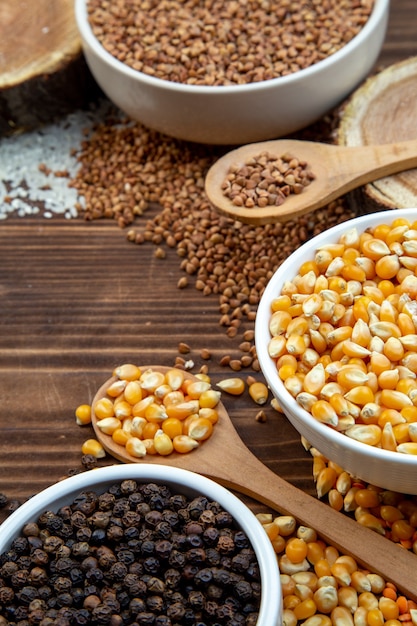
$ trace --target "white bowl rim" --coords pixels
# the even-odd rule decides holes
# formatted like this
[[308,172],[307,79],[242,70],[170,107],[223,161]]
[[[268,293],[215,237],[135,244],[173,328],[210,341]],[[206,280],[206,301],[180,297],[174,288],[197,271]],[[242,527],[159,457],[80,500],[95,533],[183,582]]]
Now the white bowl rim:
[[[320,437],[337,447],[341,447],[350,452],[362,454],[402,466],[417,465],[417,456],[404,454],[375,447],[355,440],[314,419],[310,413],[301,407],[285,388],[274,370],[274,363],[267,351],[267,345],[263,338],[266,331],[264,327],[264,316],[258,312],[269,314],[269,306],[272,300],[277,294],[273,278],[271,278],[261,298],[255,323],[255,340],[257,353],[262,371],[272,391],[278,384],[285,397],[285,402],[298,419],[306,423],[311,423]],[[370,226],[379,223],[388,223],[398,218],[405,218],[411,221],[417,221],[417,208],[409,208],[381,211],[361,216],[348,220],[324,231],[299,247],[280,266],[275,274],[284,275],[294,277],[294,268],[300,267],[301,263],[311,257],[315,250],[325,241],[334,240],[343,233],[352,228],[357,228],[361,232]]]
[[257,556],[261,580],[261,600],[258,621],[260,626],[278,624],[281,610],[280,580],[277,559],[271,543],[260,522],[252,511],[237,496],[215,481],[201,474],[177,467],[146,463],[128,463],[117,465],[111,465],[86,471],[64,479],[44,489],[25,502],[0,524],[0,553],[7,549],[14,537],[18,536],[27,521],[35,521],[43,511],[48,510],[48,504],[56,510],[61,504],[53,504],[65,500],[68,495],[69,504],[73,495],[84,490],[90,490],[128,479],[170,485],[178,482],[178,493],[183,486],[185,491],[198,492],[219,503],[222,507],[230,512],[238,526],[245,532]]
[[86,6],[89,0],[75,0],[75,17],[81,36],[96,55],[109,65],[113,70],[117,71],[134,80],[140,80],[150,86],[192,94],[205,94],[214,95],[234,93],[257,92],[280,86],[290,85],[304,78],[313,77],[318,73],[325,71],[327,67],[336,64],[363,42],[380,22],[388,9],[390,0],[376,0],[368,20],[355,37],[333,54],[310,66],[288,75],[253,83],[238,85],[211,86],[201,85],[192,85],[166,80],[151,76],[143,72],[134,69],[120,61],[112,55],[102,46],[94,35],[88,21],[86,14]]

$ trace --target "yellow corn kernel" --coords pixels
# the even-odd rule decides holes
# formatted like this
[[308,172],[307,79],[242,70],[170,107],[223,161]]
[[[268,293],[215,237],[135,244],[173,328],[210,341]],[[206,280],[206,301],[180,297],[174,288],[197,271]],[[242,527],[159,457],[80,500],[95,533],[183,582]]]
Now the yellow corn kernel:
[[139,379],[141,375],[141,371],[139,367],[133,364],[126,363],[120,366],[116,367],[113,373],[116,376],[121,379],[129,381]]
[[380,337],[384,341],[391,337],[395,337],[400,338],[401,332],[397,324],[387,321],[377,321],[373,322],[370,322],[369,327],[372,335]]
[[396,254],[388,254],[381,258],[376,261],[375,266],[375,271],[378,277],[385,279],[391,279],[395,277],[401,267],[399,259]]
[[273,522],[278,525],[281,536],[286,537],[292,535],[296,529],[297,523],[294,517],[290,515],[279,515],[273,519]]
[[264,405],[268,400],[268,396],[269,394],[267,385],[261,381],[256,381],[249,385],[248,391],[250,396],[255,403],[260,405]]
[[382,430],[381,439],[381,447],[386,450],[396,451],[397,443],[394,433],[392,424],[388,421],[384,426]]
[[371,237],[363,242],[362,247],[362,253],[367,257],[375,261],[379,260],[385,256],[390,254],[390,250],[387,244],[382,240],[378,237]]
[[388,357],[384,354],[376,351],[372,351],[369,359],[370,369],[378,376],[383,372],[391,369],[391,362]]
[[114,416],[114,408],[113,401],[109,398],[104,397],[98,400],[95,404],[93,408],[94,413],[97,419],[101,419]]
[[138,380],[130,381],[126,384],[124,391],[124,398],[129,404],[133,406],[142,399],[143,395],[142,388]]
[[312,316],[319,311],[322,305],[323,300],[320,294],[314,293],[309,295],[302,304],[302,310],[304,315],[308,317]]
[[169,405],[165,407],[167,417],[173,417],[178,419],[181,421],[186,419],[190,415],[198,413],[199,409],[201,405],[201,396],[200,398],[200,404],[198,400],[191,400],[180,403],[179,404]]
[[106,391],[107,395],[113,398],[115,398],[123,393],[129,381],[117,379],[115,381],[110,384]]
[[87,404],[82,404],[77,407],[75,411],[76,423],[81,426],[86,425],[91,423],[91,406]]
[[187,394],[188,398],[193,399],[199,399],[202,393],[208,391],[211,387],[211,383],[204,381],[198,380],[190,383],[187,387]]
[[359,385],[351,389],[344,396],[346,400],[362,407],[367,404],[374,402],[374,394],[368,385]]
[[161,372],[150,369],[141,374],[140,379],[141,388],[145,390],[149,393],[153,393],[157,387],[165,383],[165,375]]
[[398,444],[406,443],[410,441],[409,428],[409,424],[405,422],[406,423],[403,423],[397,424],[392,427],[395,438]]
[[141,437],[144,440],[151,439],[152,441],[156,433],[159,429],[159,423],[155,422],[147,422],[143,425],[141,433]]
[[349,390],[359,385],[365,385],[368,380],[368,375],[356,366],[348,365],[341,368],[338,372],[336,378],[338,384],[344,389]]
[[224,379],[218,382],[217,386],[221,388],[221,390],[226,392],[232,395],[241,395],[245,391],[246,385],[243,379],[235,377],[231,378]]
[[183,371],[177,368],[172,368],[166,372],[165,376],[165,380],[169,387],[174,391],[180,390],[182,385],[184,381],[185,376]]
[[397,323],[403,337],[408,335],[412,335],[415,333],[415,329],[414,324],[410,316],[406,313],[400,312],[398,316]]
[[280,295],[272,300],[271,305],[271,311],[274,312],[280,310],[284,310],[288,309],[291,305],[291,300],[289,296],[287,295]]
[[333,468],[329,467],[324,467],[320,472],[317,477],[316,483],[316,487],[318,498],[320,499],[330,491],[334,486],[336,482],[337,478],[337,473]]
[[367,276],[365,270],[360,265],[357,261],[354,263],[349,263],[344,265],[341,272],[342,277],[347,281],[352,280],[356,280],[362,282],[366,280]]
[[399,373],[397,369],[390,369],[392,370],[387,370],[380,373],[377,377],[378,383],[378,387],[381,389],[392,390],[396,390],[399,380]]
[[398,319],[398,311],[390,301],[385,299],[382,302],[380,307],[379,314],[380,321],[384,321],[396,324]]
[[335,487],[328,492],[328,501],[331,508],[337,511],[341,511],[343,508],[343,498],[342,494],[339,493]]
[[401,409],[401,415],[405,420],[406,422],[410,423],[417,422],[417,406],[413,405],[414,406],[408,406]]
[[336,412],[329,402],[325,400],[318,400],[311,406],[311,413],[314,418],[318,421],[322,423],[336,427],[339,420],[338,416]]
[[298,620],[305,620],[315,614],[317,610],[316,604],[312,598],[307,598],[295,606],[293,610],[295,615]]
[[303,391],[303,381],[298,375],[294,375],[287,378],[284,382],[284,386],[287,390],[294,398]]
[[383,626],[385,622],[385,620],[382,612],[379,608],[377,609],[371,609],[368,613],[367,619],[368,623],[368,626]]
[[208,439],[211,435],[213,431],[213,425],[209,419],[198,417],[190,423],[188,430],[188,436],[198,441],[202,441]]
[[351,574],[346,564],[340,563],[337,559],[331,566],[331,573],[334,577],[339,585],[344,586],[349,586],[351,582]]
[[374,402],[369,402],[362,406],[360,411],[360,415],[361,419],[364,424],[379,423],[378,419],[382,411],[380,405]]
[[[354,615],[358,607],[358,595],[355,589],[351,586],[346,587],[341,587],[337,590],[338,602],[338,606],[342,606],[349,610]],[[366,621],[364,625],[366,626]]]
[[148,406],[154,403],[155,399],[153,395],[150,395],[143,398],[132,407],[132,416],[136,416],[145,417],[145,413]]
[[268,344],[268,353],[271,358],[278,358],[285,354],[286,350],[286,340],[284,335],[279,335],[272,338]]
[[413,343],[415,343],[414,347],[411,345],[407,346],[404,342],[404,338],[389,337],[386,341],[384,347],[384,353],[387,358],[394,362],[401,360],[404,356],[405,350],[414,349],[417,347],[417,341],[414,341],[414,335],[413,337]]
[[333,626],[354,626],[353,616],[350,610],[345,607],[341,606],[337,606],[331,611],[330,615],[331,621]]
[[280,335],[286,332],[288,325],[292,319],[291,315],[289,314],[287,310],[279,310],[274,312],[270,319],[269,324],[269,331],[272,337]]
[[368,308],[371,301],[369,297],[364,296],[360,296],[353,304],[352,309],[354,316],[356,320],[361,319],[368,324],[369,318]]
[[219,404],[221,397],[221,392],[213,389],[210,389],[200,395],[199,402],[200,408],[209,408],[213,409]]
[[328,345],[327,339],[318,331],[314,329],[310,329],[309,332],[312,347],[321,355],[326,349]]
[[146,408],[144,417],[150,422],[160,422],[168,418],[167,409],[164,405],[155,402],[151,402]]
[[143,441],[136,437],[130,437],[127,442],[125,446],[127,453],[134,457],[139,458],[146,456],[147,451]]
[[122,428],[117,428],[111,435],[114,442],[119,445],[124,446],[126,445],[126,443],[130,436],[128,432]]
[[338,595],[337,590],[334,586],[330,585],[322,585],[316,589],[313,597],[317,607],[318,612],[321,614],[329,614],[338,604]]
[[380,401],[382,405],[386,407],[395,409],[399,411],[406,406],[413,404],[409,397],[405,394],[401,392],[395,390],[387,389],[382,389],[381,394]]
[[379,600],[379,608],[382,614],[385,621],[390,620],[397,620],[399,616],[399,608],[397,602],[391,598],[384,597],[382,596]]
[[116,429],[121,428],[121,421],[114,417],[107,417],[97,421],[97,426],[103,433],[111,436]]
[[355,510],[355,517],[357,522],[362,525],[384,536],[385,536],[386,532],[384,527],[380,520],[374,515],[366,511],[361,511],[357,514]]
[[167,383],[163,383],[163,384],[156,388],[154,392],[154,394],[155,398],[156,398],[163,403],[164,399],[168,394],[173,393],[174,393],[171,388]]
[[106,457],[106,453],[102,445],[98,440],[94,439],[87,439],[82,445],[81,450],[83,455],[91,455],[98,459]]
[[174,450],[174,446],[172,440],[169,435],[162,431],[163,430],[158,430],[154,437],[154,441],[153,441],[155,449],[158,454],[162,456],[167,456],[171,454]]
[[131,404],[128,402],[124,400],[120,400],[120,401],[114,403],[114,416],[119,419],[122,420],[126,418],[131,416],[132,408]]
[[417,455],[417,444],[416,442],[412,442],[408,441],[410,442],[403,442],[398,445],[396,451],[404,454]]
[[335,393],[330,396],[328,401],[333,408],[339,416],[345,416],[349,415],[349,407],[345,397],[340,393]]
[[375,446],[380,443],[382,433],[381,428],[377,425],[373,424],[365,425],[359,424],[355,424],[346,430],[345,433],[348,437],[365,444]]
[[209,420],[213,425],[217,423],[219,419],[219,414],[217,410],[212,408],[206,407],[202,407],[204,408],[200,408],[198,412],[198,416]]
[[278,374],[280,378],[280,379],[284,381],[291,376],[294,376],[297,368],[289,364],[285,364],[278,368]]
[[304,336],[296,334],[292,334],[286,339],[285,346],[288,353],[294,355],[300,355],[304,352],[307,347],[306,342]]
[[177,418],[173,417],[169,417],[162,422],[161,427],[162,431],[166,434],[172,439],[178,435],[182,435],[183,429],[183,425],[181,421]]
[[324,368],[322,364],[318,363],[304,376],[303,383],[303,390],[314,395],[318,395],[323,387],[326,381],[326,373]]

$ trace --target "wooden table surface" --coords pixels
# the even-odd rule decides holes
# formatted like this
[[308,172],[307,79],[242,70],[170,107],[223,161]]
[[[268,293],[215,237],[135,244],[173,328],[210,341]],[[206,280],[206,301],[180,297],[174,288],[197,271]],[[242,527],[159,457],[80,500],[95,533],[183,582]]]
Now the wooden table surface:
[[[180,341],[189,344],[196,373],[201,364],[200,349],[207,348],[214,354],[208,363],[213,382],[229,376],[230,370],[219,365],[220,358],[227,352],[233,351],[242,338],[230,339],[219,324],[219,305],[217,296],[204,297],[192,288],[178,290],[177,283],[182,274],[175,251],[170,250],[163,261],[155,259],[151,246],[129,245],[124,231],[112,220],[85,221],[81,218],[75,219],[10,216],[0,223],[0,491],[9,498],[23,501],[81,465],[81,444],[92,432],[89,427],[80,428],[75,424],[74,410],[80,403],[90,403],[95,392],[116,365],[126,362],[173,365]],[[299,436],[284,418],[268,406],[266,424],[255,421],[257,408],[247,395],[233,399],[224,394],[223,400],[244,442],[272,470],[301,489],[315,496],[310,454],[304,450]],[[384,66],[417,54],[417,12],[415,0],[392,0],[388,34],[378,65]],[[115,462],[110,456],[99,465]]]

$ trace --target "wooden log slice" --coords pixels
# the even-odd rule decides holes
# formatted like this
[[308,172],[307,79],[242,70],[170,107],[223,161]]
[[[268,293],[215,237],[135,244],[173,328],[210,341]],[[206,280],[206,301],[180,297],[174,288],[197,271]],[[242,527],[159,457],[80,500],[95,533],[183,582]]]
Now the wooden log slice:
[[[413,57],[401,62],[390,66],[371,77],[352,95],[342,111],[336,140],[339,144],[351,146],[388,143],[416,138],[416,153],[417,151],[417,57]],[[353,192],[350,197],[353,202],[361,204],[363,212],[372,212],[385,209],[417,207],[417,168],[408,171],[382,178]]]
[[85,63],[74,15],[73,0],[0,0],[0,136],[22,130],[33,128],[85,105],[97,90]]

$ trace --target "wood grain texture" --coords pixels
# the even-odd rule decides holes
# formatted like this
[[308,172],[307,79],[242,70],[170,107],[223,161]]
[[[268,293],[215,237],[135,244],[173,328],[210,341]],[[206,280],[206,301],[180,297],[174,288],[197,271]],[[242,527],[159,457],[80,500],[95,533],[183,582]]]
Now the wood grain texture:
[[73,0],[37,0],[31,3],[24,0],[2,0],[0,4],[0,136],[36,127],[56,117],[64,115],[79,107],[85,106],[99,92],[91,76],[84,59],[74,15]]

